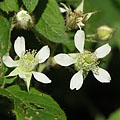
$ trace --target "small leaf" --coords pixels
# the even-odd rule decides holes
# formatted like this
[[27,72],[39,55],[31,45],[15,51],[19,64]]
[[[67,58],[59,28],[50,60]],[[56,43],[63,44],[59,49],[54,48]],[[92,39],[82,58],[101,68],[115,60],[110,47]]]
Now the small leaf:
[[4,65],[2,61],[2,56],[6,54],[9,50],[11,45],[10,39],[10,35],[11,29],[10,31],[11,28],[12,20],[11,18],[9,22],[6,18],[5,18],[1,16],[0,19],[0,59],[1,63],[0,70],[0,85],[3,81],[4,79],[5,81],[5,77],[4,76],[7,70],[7,69]]
[[38,0],[22,0],[25,6],[29,12],[33,12],[38,3]]
[[14,102],[14,111],[16,115],[17,120],[28,120],[26,119],[31,120],[66,120],[66,118],[64,113],[60,108],[58,104],[49,96],[38,91],[33,88],[31,88],[29,93],[23,90],[21,90],[19,86],[15,85],[10,87],[9,87],[6,89],[1,89],[0,87],[0,94],[9,98],[10,100],[11,98]]
[[120,108],[115,111],[116,112],[111,113],[108,119],[109,120],[120,120]]
[[1,9],[6,12],[8,12],[6,13],[15,11],[17,12],[19,8],[17,0],[5,0],[2,2],[0,2],[0,9]]
[[[66,32],[65,34],[65,29],[64,20],[62,14],[60,12],[59,7],[56,1],[54,0],[43,0],[45,1],[40,1],[39,11],[43,11],[41,16],[39,20],[38,21],[38,22],[35,27],[36,31],[37,31],[46,38],[51,41],[58,43],[63,43],[67,41],[68,40],[68,36]],[[43,4],[44,6],[46,8],[43,8]]]

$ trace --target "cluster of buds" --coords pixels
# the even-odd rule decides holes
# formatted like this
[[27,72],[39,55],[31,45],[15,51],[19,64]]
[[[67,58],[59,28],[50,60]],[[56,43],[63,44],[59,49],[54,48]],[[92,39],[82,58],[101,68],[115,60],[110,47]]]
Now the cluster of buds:
[[[61,3],[61,5],[65,8],[61,8],[60,6],[60,10],[62,13],[66,12],[66,30],[72,30],[80,28],[80,29],[85,26],[85,24],[92,15],[96,13],[96,11],[91,12],[87,13],[84,13],[84,0],[82,0],[78,7],[77,7],[73,12],[71,8],[66,6],[65,4]],[[105,40],[103,41],[110,39],[112,36],[114,30],[106,25],[103,25],[97,28],[97,32],[96,34],[91,36],[90,34],[90,37],[97,37],[101,40]]]

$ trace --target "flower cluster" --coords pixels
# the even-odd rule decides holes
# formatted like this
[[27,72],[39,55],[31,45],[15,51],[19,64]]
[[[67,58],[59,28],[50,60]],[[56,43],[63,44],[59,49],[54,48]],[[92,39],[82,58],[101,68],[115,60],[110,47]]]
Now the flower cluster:
[[[95,78],[99,81],[103,83],[109,83],[111,79],[111,78],[108,72],[102,68],[99,67],[100,59],[103,58],[109,54],[111,50],[111,46],[108,43],[98,48],[93,52],[84,49],[85,41],[85,33],[82,29],[84,28],[82,28],[90,17],[92,17],[90,16],[96,12],[84,13],[83,9],[84,5],[84,0],[82,0],[82,1],[78,7],[73,11],[64,4],[61,4],[65,7],[64,8],[60,8],[61,12],[66,12],[66,24],[67,30],[77,29],[79,28],[75,34],[74,38],[74,42],[75,46],[79,52],[77,53],[71,53],[69,54],[61,53],[55,56],[54,57],[54,61],[58,64],[62,66],[67,66],[74,65],[74,69],[78,72],[76,73],[75,73],[71,79],[70,84],[70,89],[74,89],[78,90],[82,87],[83,82],[87,75],[89,71],[93,71],[92,72]],[[51,83],[51,81],[46,75],[42,73],[37,71],[36,67],[40,64],[45,62],[50,56],[50,50],[47,44],[46,46],[45,46],[41,48],[38,52],[35,50],[26,50],[25,47],[25,41],[24,37],[18,37],[15,41],[14,45],[14,49],[19,58],[19,59],[14,61],[11,57],[7,54],[3,56],[3,60],[4,64],[8,67],[15,67],[15,69],[6,77],[15,76],[17,75],[25,81],[27,86],[27,90],[29,91],[30,84],[32,75],[33,75],[36,80],[43,83]],[[29,13],[24,10],[22,10],[17,13],[16,18],[17,23],[24,29],[27,29],[33,25],[33,20]],[[113,31],[112,28],[110,28],[106,26],[102,26],[97,29],[97,35],[99,39],[106,40],[110,38]]]

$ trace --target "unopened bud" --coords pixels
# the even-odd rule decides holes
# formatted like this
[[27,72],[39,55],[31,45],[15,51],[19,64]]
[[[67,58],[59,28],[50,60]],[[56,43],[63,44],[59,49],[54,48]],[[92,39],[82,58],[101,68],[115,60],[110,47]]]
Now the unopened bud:
[[16,16],[16,19],[17,23],[21,28],[26,29],[33,27],[34,23],[33,24],[33,19],[32,18],[28,12],[24,10],[22,10],[18,12]]
[[108,25],[104,25],[99,27],[98,26],[97,33],[98,38],[102,40],[106,40],[111,38],[113,33],[113,29],[107,26]]

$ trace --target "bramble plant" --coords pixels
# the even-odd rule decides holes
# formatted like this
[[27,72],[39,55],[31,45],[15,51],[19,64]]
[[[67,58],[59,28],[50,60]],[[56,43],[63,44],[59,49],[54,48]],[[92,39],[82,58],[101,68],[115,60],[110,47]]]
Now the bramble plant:
[[[91,7],[90,7],[92,12],[85,12],[90,10],[85,7],[84,3],[90,3],[89,0],[82,0],[77,4],[73,0],[20,0],[5,0],[0,3],[0,58],[1,62],[0,71],[0,89],[1,101],[5,103],[4,99],[10,100],[9,105],[13,106],[11,107],[9,112],[12,117],[12,119],[16,118],[18,120],[67,120],[68,116],[60,107],[55,100],[51,97],[52,95],[50,88],[54,82],[59,83],[59,79],[55,81],[55,76],[60,75],[57,77],[61,79],[65,75],[63,71],[58,74],[54,73],[54,70],[66,70],[68,73],[68,79],[66,76],[64,81],[68,80],[70,84],[68,89],[75,92],[82,91],[83,81],[88,78],[88,73],[92,70],[93,75],[99,82],[104,83],[110,83],[112,79],[110,75],[107,71],[107,66],[110,61],[105,58],[111,58],[112,47],[116,45],[111,42],[112,37],[115,30],[113,25],[110,27],[103,19],[102,24],[98,22],[100,18],[96,20],[95,16],[100,15],[100,11]],[[115,120],[112,114],[108,120]],[[98,120],[100,118],[95,118],[98,113],[96,112],[93,119]],[[54,91],[59,97],[59,92]],[[104,116],[100,120],[106,120]],[[44,92],[49,94],[51,95],[44,94]],[[62,86],[60,88],[62,91]],[[100,65],[107,65],[103,66]]]

